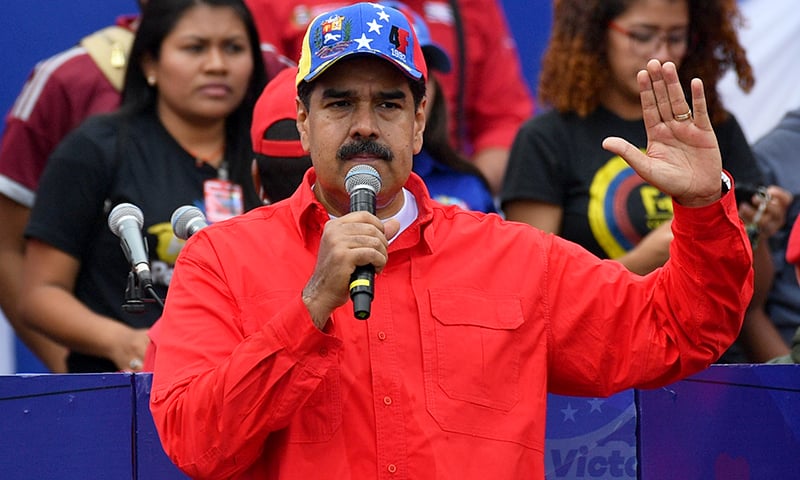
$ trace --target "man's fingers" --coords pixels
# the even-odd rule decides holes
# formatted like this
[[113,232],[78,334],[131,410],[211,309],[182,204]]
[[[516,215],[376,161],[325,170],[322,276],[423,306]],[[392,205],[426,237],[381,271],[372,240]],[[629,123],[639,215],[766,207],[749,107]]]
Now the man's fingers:
[[654,97],[661,120],[665,122],[672,120],[674,116],[665,78],[662,66],[658,60],[650,60],[647,64],[646,70],[650,78]]
[[[683,91],[675,64],[671,62],[666,62],[662,67],[662,72],[666,85],[671,111],[671,118],[677,121],[685,121],[692,118],[692,111],[686,99]],[[665,118],[666,122],[670,118]]]
[[640,70],[637,75],[637,80],[640,91],[640,97],[642,105],[643,119],[646,128],[649,128],[661,122],[661,116],[659,112],[654,92],[652,86],[652,80],[647,70]]
[[690,85],[692,94],[693,112],[695,125],[704,130],[709,130],[712,128],[705,97],[704,88],[702,80],[698,78],[693,78]]
[[605,149],[620,156],[635,169],[638,170],[646,165],[645,161],[646,157],[639,148],[636,147],[623,138],[617,137],[608,137],[603,140],[602,146]]

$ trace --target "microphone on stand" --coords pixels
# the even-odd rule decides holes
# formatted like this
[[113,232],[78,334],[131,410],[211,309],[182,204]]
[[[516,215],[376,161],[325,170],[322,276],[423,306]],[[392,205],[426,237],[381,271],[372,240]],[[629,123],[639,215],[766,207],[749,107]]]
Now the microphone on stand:
[[[350,197],[350,212],[365,211],[375,215],[376,196],[382,185],[380,175],[376,169],[368,165],[362,165],[353,166],[345,176],[345,188]],[[363,321],[369,318],[371,311],[371,302],[374,296],[374,277],[375,269],[373,265],[370,264],[356,267],[350,279],[349,293],[354,305],[354,317]]]
[[140,208],[130,203],[121,203],[114,207],[109,214],[108,223],[110,230],[120,239],[120,243],[124,253],[138,279],[141,286],[145,288],[152,285],[152,280],[148,256],[144,240],[141,231],[143,224],[143,215]]
[[189,205],[184,205],[175,210],[171,217],[171,223],[173,231],[176,237],[183,240],[187,240],[193,235],[208,225],[206,218],[202,211],[197,207]]
[[141,232],[143,225],[143,214],[140,208],[130,203],[120,203],[111,210],[108,219],[108,225],[112,233],[119,237],[122,249],[131,267],[125,294],[125,302],[123,306],[123,310],[130,313],[140,313],[144,311],[145,306],[140,294],[140,290],[145,290],[163,308],[163,301],[157,295],[153,286],[148,254],[145,241]]

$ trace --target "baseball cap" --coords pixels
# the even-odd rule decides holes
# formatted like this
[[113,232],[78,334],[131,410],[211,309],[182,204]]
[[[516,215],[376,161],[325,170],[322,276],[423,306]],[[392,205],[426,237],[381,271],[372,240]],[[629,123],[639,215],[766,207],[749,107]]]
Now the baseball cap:
[[309,154],[303,150],[296,124],[297,112],[295,103],[296,93],[295,79],[298,71],[294,66],[281,71],[266,85],[254,108],[251,129],[251,138],[255,155],[253,177],[254,184],[262,199],[269,203],[273,203],[289,197],[302,182],[303,175],[312,164]]
[[297,74],[297,67],[290,67],[282,70],[266,85],[255,105],[251,125],[251,138],[254,153],[274,157],[294,157],[299,158],[307,155],[300,142],[300,138],[296,128],[297,114],[295,100],[297,94],[294,80]]
[[374,55],[389,61],[411,78],[417,80],[427,78],[427,68],[420,44],[408,18],[396,9],[379,4],[365,2],[347,6],[319,15],[310,23],[303,40],[296,83],[313,80],[341,59],[354,55]]
[[451,61],[449,55],[437,44],[433,42],[429,27],[423,18],[403,2],[392,0],[383,0],[380,4],[397,9],[403,13],[410,19],[423,53],[428,68],[444,73],[450,72],[451,68]]

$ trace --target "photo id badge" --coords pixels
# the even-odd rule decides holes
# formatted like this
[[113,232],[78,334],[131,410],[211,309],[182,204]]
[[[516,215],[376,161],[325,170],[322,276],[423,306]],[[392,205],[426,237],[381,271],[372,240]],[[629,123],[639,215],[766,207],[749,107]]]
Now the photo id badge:
[[209,223],[215,223],[243,213],[243,196],[241,186],[225,180],[213,179],[204,181],[204,195],[206,216]]

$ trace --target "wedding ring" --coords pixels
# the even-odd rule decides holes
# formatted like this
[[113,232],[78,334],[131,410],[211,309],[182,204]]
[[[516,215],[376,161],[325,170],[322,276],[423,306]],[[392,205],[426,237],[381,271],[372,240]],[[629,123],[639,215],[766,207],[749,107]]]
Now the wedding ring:
[[678,121],[684,121],[689,119],[693,116],[691,110],[690,110],[686,112],[686,113],[674,115],[674,119]]
[[143,364],[142,360],[141,360],[137,358],[133,358],[129,363],[129,367],[133,370],[138,370],[142,368]]

